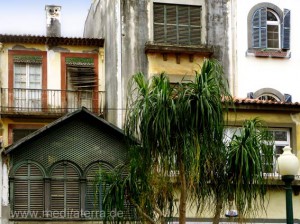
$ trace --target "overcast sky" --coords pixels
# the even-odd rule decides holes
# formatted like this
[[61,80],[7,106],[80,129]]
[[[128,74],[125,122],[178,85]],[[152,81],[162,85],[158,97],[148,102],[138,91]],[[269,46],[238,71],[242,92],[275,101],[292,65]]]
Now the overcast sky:
[[0,34],[37,35],[46,35],[46,18],[45,5],[57,5],[61,6],[61,35],[64,37],[82,37],[83,35],[84,24],[92,1],[90,0],[0,0]]

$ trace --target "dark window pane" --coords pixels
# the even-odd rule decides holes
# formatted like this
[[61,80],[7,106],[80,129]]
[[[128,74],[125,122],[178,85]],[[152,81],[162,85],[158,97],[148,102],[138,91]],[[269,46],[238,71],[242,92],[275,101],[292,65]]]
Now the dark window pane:
[[275,131],[274,135],[275,133],[275,141],[287,141],[287,131]]
[[274,15],[275,14],[269,11],[267,13],[267,20],[270,21],[277,21],[277,17]]

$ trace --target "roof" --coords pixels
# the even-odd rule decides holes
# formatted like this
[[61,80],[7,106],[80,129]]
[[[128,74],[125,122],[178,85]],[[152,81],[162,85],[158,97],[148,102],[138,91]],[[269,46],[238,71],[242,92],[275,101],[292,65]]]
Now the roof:
[[13,43],[34,44],[45,44],[54,46],[59,45],[80,46],[92,46],[103,47],[104,45],[104,39],[100,38],[92,38],[70,37],[49,37],[45,36],[27,35],[16,35],[4,34],[0,34],[0,42],[5,43]]
[[244,98],[240,98],[234,97],[233,100],[233,105],[238,109],[243,109],[252,110],[250,109],[257,110],[268,110],[277,111],[296,112],[300,112],[300,103],[298,102],[286,102],[280,101],[264,100],[256,99]]
[[111,129],[117,133],[121,135],[125,135],[124,134],[123,130],[115,126],[102,118],[99,117],[95,115],[83,106],[82,108],[73,112],[67,114],[43,127],[23,138],[9,146],[5,148],[5,149],[3,153],[6,155],[10,153],[15,149],[21,146],[31,140],[35,139],[41,135],[46,133],[51,130],[52,130],[61,124],[71,119],[77,118],[82,119],[83,116],[93,120],[93,125],[105,125],[106,127]]

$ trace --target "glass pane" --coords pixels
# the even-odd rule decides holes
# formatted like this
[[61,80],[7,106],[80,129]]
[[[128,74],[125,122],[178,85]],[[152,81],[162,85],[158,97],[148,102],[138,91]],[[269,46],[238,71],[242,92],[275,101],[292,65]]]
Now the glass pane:
[[275,131],[274,133],[275,137],[275,141],[287,141],[287,131]]
[[275,154],[277,158],[281,153],[282,155],[283,151],[284,146],[275,146]]
[[277,16],[276,18],[275,14],[270,11],[268,11],[267,14],[267,20],[270,21],[277,21]]
[[26,64],[19,63],[15,63],[14,70],[14,88],[26,88]]
[[268,25],[267,28],[268,45],[268,48],[279,48],[279,29],[278,25]]
[[41,65],[30,64],[29,67],[29,88],[32,89],[41,89]]

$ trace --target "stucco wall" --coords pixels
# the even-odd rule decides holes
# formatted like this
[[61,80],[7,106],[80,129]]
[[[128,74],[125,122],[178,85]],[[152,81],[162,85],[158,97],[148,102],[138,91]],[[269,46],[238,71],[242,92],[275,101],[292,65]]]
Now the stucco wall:
[[106,115],[106,119],[118,126],[118,120],[120,120],[120,111],[122,111],[122,104],[121,106],[122,99],[121,84],[122,86],[121,73],[121,36],[120,23],[121,19],[120,8],[120,0],[102,0],[100,1],[95,1],[91,6],[90,10],[86,19],[84,33],[84,37],[89,37],[104,38],[105,42],[105,65],[106,105],[107,110]]
[[295,0],[271,0],[266,1],[275,5],[282,10],[286,8],[291,10],[291,58],[259,58],[245,54],[248,48],[248,35],[247,20],[248,14],[252,7],[259,3],[266,2],[264,1],[258,0],[244,1],[232,0],[236,5],[236,18],[234,18],[237,32],[236,33],[236,48],[237,56],[232,63],[237,63],[236,72],[236,92],[238,97],[246,97],[248,92],[254,92],[263,88],[272,88],[278,90],[283,94],[286,93],[292,95],[293,102],[300,102],[299,85],[299,80],[300,82],[298,67],[300,59],[300,42],[298,41],[300,38],[300,27],[296,24],[300,19],[300,13],[299,2]]
[[134,74],[138,72],[142,72],[146,75],[148,75],[150,60],[144,52],[146,42],[153,40],[153,2],[160,2],[177,4],[202,5],[203,20],[202,31],[202,40],[203,44],[213,45],[215,53],[213,57],[219,59],[224,66],[225,75],[228,77],[229,72],[228,53],[228,35],[226,31],[228,24],[228,1],[222,0],[213,1],[205,0],[189,0],[185,1],[175,0],[142,0],[138,1],[128,0],[95,0],[92,4],[85,23],[84,37],[96,37],[105,39],[105,54],[106,97],[107,107],[108,111],[106,119],[120,127],[122,127],[126,102],[126,96],[128,80]]

